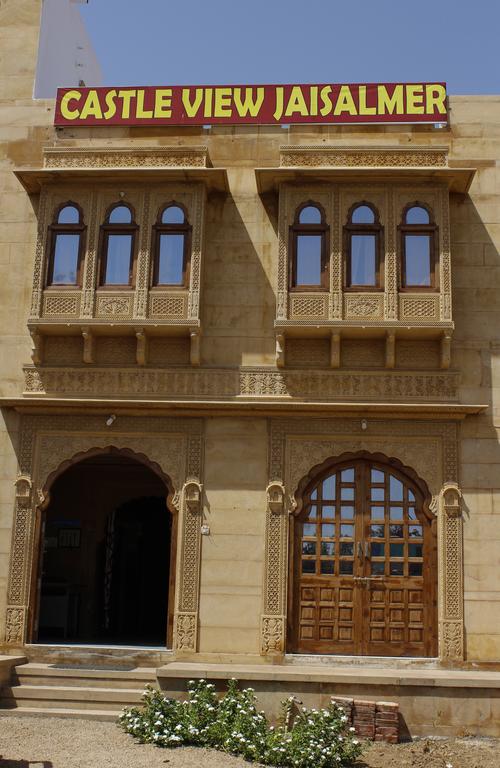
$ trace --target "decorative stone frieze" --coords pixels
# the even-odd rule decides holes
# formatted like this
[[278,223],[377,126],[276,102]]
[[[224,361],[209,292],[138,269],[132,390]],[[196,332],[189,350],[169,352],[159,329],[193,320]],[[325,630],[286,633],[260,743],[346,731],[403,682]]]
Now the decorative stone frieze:
[[44,148],[43,164],[44,168],[62,169],[67,168],[76,169],[125,168],[208,167],[208,148],[204,146],[181,147],[177,146],[151,147],[129,146],[125,148],[117,147],[92,147],[88,149],[69,147],[48,147]]
[[459,374],[451,371],[414,371],[358,370],[354,371],[334,370],[281,369],[251,368],[238,370],[232,369],[205,369],[179,368],[171,369],[123,367],[104,368],[62,367],[45,367],[25,366],[25,395],[56,396],[72,395],[87,396],[127,396],[135,399],[155,397],[164,398],[187,397],[221,398],[225,397],[307,399],[340,401],[357,399],[372,401],[452,402],[458,400]]
[[414,149],[378,147],[365,148],[355,147],[341,147],[310,145],[300,145],[296,146],[280,146],[280,167],[341,167],[372,168],[418,168],[447,167],[448,148],[436,148]]

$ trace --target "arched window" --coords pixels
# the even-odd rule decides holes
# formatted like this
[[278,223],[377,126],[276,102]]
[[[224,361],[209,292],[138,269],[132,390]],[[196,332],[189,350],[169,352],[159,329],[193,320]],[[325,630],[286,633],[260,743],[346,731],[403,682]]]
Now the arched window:
[[381,254],[382,250],[382,230],[376,209],[369,203],[361,202],[351,208],[344,231],[345,250],[346,254],[345,263],[345,287],[355,290],[371,290],[383,288],[383,280]]
[[101,228],[100,284],[108,286],[126,286],[132,284],[136,232],[138,228],[134,221],[133,210],[127,204],[117,203],[109,210],[105,222]]
[[427,507],[431,497],[427,487],[410,471],[383,456],[359,455],[320,467],[312,477],[305,479],[296,514],[292,520],[293,595],[291,608],[293,615],[291,644],[295,652],[344,653],[401,656],[433,656],[436,652],[436,520]]
[[191,229],[187,219],[185,210],[179,205],[174,202],[164,207],[160,212],[154,228],[155,232],[155,245],[152,280],[153,286],[173,286],[184,287],[188,285],[189,279],[189,252]]
[[402,222],[400,226],[401,240],[401,288],[411,290],[435,290],[438,286],[437,253],[437,227],[433,220],[432,214],[429,208],[421,203],[415,202],[405,208]]
[[83,218],[80,208],[74,203],[69,202],[57,208],[51,228],[51,243],[47,274],[47,286],[78,286],[80,282],[80,275],[84,227]]
[[316,203],[308,202],[298,208],[294,223],[290,229],[290,251],[291,255],[290,274],[290,290],[328,290],[327,227],[322,209]]

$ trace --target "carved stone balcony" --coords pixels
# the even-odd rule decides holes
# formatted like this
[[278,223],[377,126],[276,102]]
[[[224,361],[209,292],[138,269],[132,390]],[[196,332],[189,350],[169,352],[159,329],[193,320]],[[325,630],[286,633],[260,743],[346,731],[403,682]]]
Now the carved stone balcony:
[[[18,169],[15,174],[29,193],[39,195],[38,216],[38,234],[33,282],[31,311],[28,326],[34,342],[33,362],[43,363],[46,337],[83,337],[82,362],[91,364],[95,358],[96,337],[126,336],[136,344],[136,363],[147,364],[150,339],[160,336],[183,336],[190,340],[190,361],[193,366],[199,364],[200,307],[202,243],[205,201],[208,193],[227,191],[226,170],[210,167],[207,147],[130,147],[79,148],[71,147],[50,147],[45,149],[43,167]],[[151,287],[153,230],[161,206],[173,199],[185,208],[191,229],[189,263],[189,284],[185,287]],[[100,229],[110,205],[122,199],[135,211],[137,231],[132,285],[125,288],[98,285],[100,250]],[[84,246],[82,273],[77,287],[47,286],[45,280],[50,247],[49,226],[58,207],[68,200],[76,202],[83,212]]]
[[[258,191],[264,195],[274,193],[279,195],[277,312],[275,322],[277,363],[280,368],[287,365],[287,339],[310,337],[328,337],[330,346],[330,365],[337,368],[341,363],[343,339],[385,339],[385,367],[394,368],[396,339],[437,340],[441,347],[440,367],[449,367],[451,335],[454,327],[452,316],[449,192],[467,193],[475,169],[449,167],[447,147],[429,147],[414,149],[395,147],[361,148],[360,147],[323,146],[288,146],[280,148],[280,167],[256,169]],[[290,234],[297,210],[308,200],[325,211],[325,223],[328,228],[328,289],[301,291],[290,287],[291,262]],[[378,211],[383,232],[382,285],[378,290],[357,291],[346,288],[346,249],[345,230],[350,210],[362,201],[369,201]],[[437,286],[434,290],[401,289],[401,239],[399,227],[406,205],[418,200],[432,209],[437,231]]]

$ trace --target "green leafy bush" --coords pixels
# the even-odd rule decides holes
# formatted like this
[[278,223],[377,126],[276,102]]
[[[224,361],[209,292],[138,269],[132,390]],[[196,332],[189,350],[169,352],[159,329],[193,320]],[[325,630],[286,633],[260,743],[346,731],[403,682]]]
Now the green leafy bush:
[[362,746],[353,733],[354,729],[346,727],[347,719],[342,709],[333,703],[327,709],[315,710],[297,709],[293,697],[282,703],[282,723],[276,727],[270,726],[263,712],[257,711],[254,691],[250,688],[240,690],[236,680],[229,680],[227,693],[221,698],[216,695],[215,686],[203,680],[188,682],[188,700],[180,702],[167,698],[159,691],[148,686],[143,697],[143,707],[126,709],[120,717],[120,726],[140,741],[164,747],[195,746],[215,748],[246,759],[281,768],[339,768],[350,765],[361,754]]

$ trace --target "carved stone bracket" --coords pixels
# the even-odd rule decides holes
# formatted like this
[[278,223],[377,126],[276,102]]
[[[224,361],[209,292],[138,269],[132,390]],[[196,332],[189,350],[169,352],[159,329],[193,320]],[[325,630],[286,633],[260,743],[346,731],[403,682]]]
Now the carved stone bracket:
[[272,482],[267,487],[266,491],[267,497],[268,509],[274,514],[281,514],[284,510],[285,490],[283,484],[276,482]]
[[191,514],[200,514],[202,507],[202,484],[194,480],[188,480],[184,486],[184,498],[186,506]]
[[442,487],[439,498],[439,541],[440,569],[439,600],[440,638],[441,642],[440,655],[443,660],[450,663],[462,662],[464,658],[464,608],[463,585],[463,526],[461,502],[462,496],[459,486],[454,482],[447,482]]

